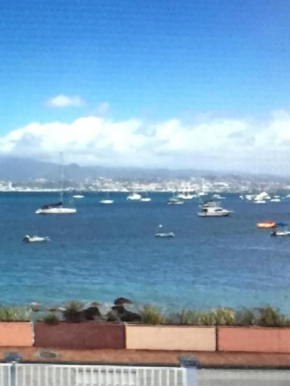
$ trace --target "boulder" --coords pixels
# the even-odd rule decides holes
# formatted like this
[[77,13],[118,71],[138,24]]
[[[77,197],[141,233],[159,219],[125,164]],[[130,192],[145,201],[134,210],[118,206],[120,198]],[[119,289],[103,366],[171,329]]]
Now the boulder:
[[114,304],[117,305],[132,304],[132,301],[129,299],[122,297],[115,299]]
[[121,320],[117,313],[113,311],[109,311],[106,316],[106,321],[109,322],[120,322]]
[[102,316],[97,306],[92,306],[84,310],[83,311],[83,315],[85,320],[96,320],[101,318]]
[[139,322],[141,321],[141,317],[139,314],[126,310],[124,306],[123,305],[119,305],[117,306],[113,306],[112,308],[112,312],[116,314],[117,318],[118,316],[120,320],[124,322]]

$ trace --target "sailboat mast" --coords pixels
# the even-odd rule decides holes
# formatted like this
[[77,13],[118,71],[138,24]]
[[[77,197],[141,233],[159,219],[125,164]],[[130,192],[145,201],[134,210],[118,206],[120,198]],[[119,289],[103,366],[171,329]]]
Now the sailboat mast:
[[63,202],[63,186],[64,174],[63,167],[64,169],[63,158],[63,153],[61,153],[60,156],[60,201]]

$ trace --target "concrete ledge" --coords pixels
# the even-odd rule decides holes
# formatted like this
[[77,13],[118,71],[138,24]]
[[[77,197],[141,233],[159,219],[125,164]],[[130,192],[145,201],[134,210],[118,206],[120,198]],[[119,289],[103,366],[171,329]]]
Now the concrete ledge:
[[290,328],[245,327],[217,327],[217,347],[218,351],[250,352],[271,353],[290,353]]
[[57,347],[60,348],[83,349],[125,349],[125,329],[124,325],[104,324],[100,324],[95,322],[79,323],[68,323],[62,322],[56,325],[51,325],[41,322],[37,322],[35,326],[35,346],[45,348]]
[[34,335],[33,324],[30,322],[0,322],[0,347],[11,347],[15,346],[22,347],[32,347],[34,342]]
[[126,349],[143,350],[178,350],[185,351],[189,350],[202,351],[207,351],[211,352],[216,350],[216,331],[215,327],[203,327],[181,326],[155,326],[133,325],[126,325]]

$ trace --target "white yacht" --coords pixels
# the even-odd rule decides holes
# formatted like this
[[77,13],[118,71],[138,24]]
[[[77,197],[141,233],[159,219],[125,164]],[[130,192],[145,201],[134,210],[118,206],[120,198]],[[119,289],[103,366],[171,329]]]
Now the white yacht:
[[84,198],[84,196],[79,194],[77,194],[72,197],[76,199],[80,199]]
[[148,192],[147,192],[144,194],[145,195],[141,197],[140,201],[143,202],[151,202],[151,198],[148,196]]
[[132,192],[128,197],[127,195],[127,200],[134,201],[140,201],[142,197],[141,195],[135,192]]
[[101,201],[100,199],[100,204],[107,204],[108,205],[109,204],[113,204],[114,202],[114,200],[110,199],[102,199]]
[[270,201],[271,202],[275,202],[273,203],[277,202],[275,203],[280,202],[281,202],[280,196],[278,195],[274,196]]
[[200,205],[200,211],[198,212],[198,216],[201,217],[223,217],[230,216],[228,215],[232,212],[228,210],[221,207],[217,202],[213,201],[207,201]]
[[177,197],[172,197],[168,199],[167,204],[170,205],[180,205],[184,204],[184,201],[181,199]]
[[23,239],[24,242],[29,243],[38,243],[50,241],[49,237],[47,237],[33,236],[26,235]]
[[151,198],[149,197],[142,197],[140,201],[145,202],[150,202],[151,200]]
[[155,234],[155,238],[171,238],[175,237],[175,234],[172,232],[163,232],[161,231],[163,227],[163,226],[161,223],[158,228],[159,228]]
[[58,202],[60,203],[51,204],[42,206],[41,208],[37,209],[35,213],[38,214],[74,214],[77,212],[76,208],[70,207],[64,207],[62,202]]
[[265,200],[270,200],[271,198],[267,192],[263,192],[261,193],[260,193],[254,197],[254,202],[257,203],[264,203],[267,201]]
[[190,200],[194,198],[195,197],[197,196],[193,194],[191,194],[188,190],[187,192],[183,192],[178,194],[177,197],[178,198],[182,200]]

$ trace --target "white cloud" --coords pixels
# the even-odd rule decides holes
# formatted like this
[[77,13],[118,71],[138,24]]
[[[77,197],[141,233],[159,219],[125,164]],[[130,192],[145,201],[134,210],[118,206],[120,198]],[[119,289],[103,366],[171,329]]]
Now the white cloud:
[[67,162],[77,162],[81,164],[95,164],[113,166],[161,167],[178,168],[190,168],[220,170],[238,170],[290,174],[290,114],[283,111],[272,113],[267,122],[260,123],[254,120],[231,119],[227,118],[222,119],[210,118],[191,126],[184,125],[180,120],[174,119],[152,124],[146,124],[140,119],[131,119],[124,121],[116,121],[94,116],[80,118],[70,124],[55,122],[45,124],[33,123],[13,131],[4,136],[0,137],[0,153],[15,156],[25,156],[46,159],[57,159],[60,152],[65,152]]
[[54,97],[48,100],[46,104],[47,104],[48,107],[55,108],[74,107],[81,107],[84,103],[84,101],[78,96],[68,96],[61,94],[59,95]]

